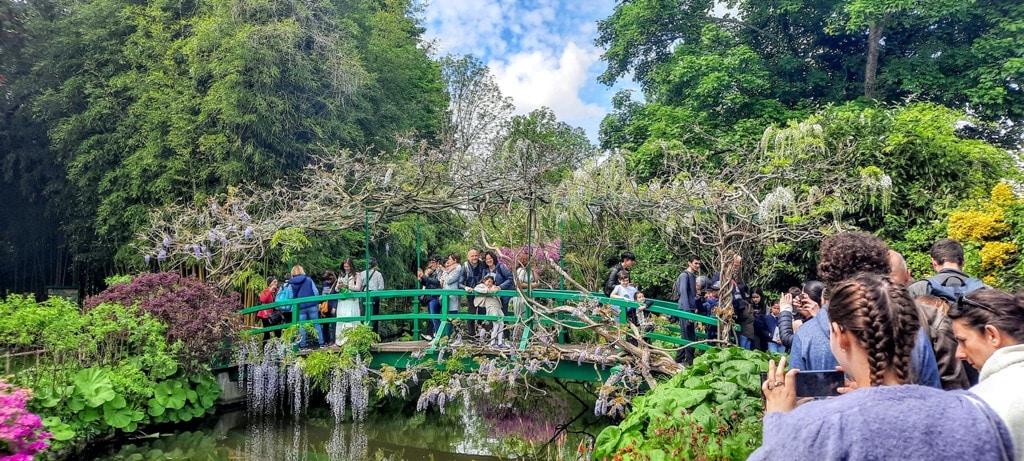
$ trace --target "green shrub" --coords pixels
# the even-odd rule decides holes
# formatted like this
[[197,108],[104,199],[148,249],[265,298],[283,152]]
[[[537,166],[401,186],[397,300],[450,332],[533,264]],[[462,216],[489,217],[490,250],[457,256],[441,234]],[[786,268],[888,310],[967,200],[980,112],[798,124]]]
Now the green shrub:
[[714,349],[696,358],[693,364],[683,372],[660,384],[645,395],[634,399],[632,410],[619,425],[605,428],[596,439],[594,459],[649,460],[701,459],[712,460],[744,459],[760,445],[763,408],[760,385],[760,373],[767,371],[768,354],[735,348]]

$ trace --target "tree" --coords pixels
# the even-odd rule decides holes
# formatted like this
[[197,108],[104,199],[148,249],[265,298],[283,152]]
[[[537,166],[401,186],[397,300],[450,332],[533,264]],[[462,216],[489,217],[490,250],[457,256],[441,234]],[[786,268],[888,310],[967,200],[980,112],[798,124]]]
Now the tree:
[[[419,45],[422,32],[411,1],[286,1],[269,3],[249,0],[172,2],[162,0],[141,4],[125,0],[103,0],[92,2],[72,2],[57,8],[51,1],[0,3],[5,19],[12,10],[26,31],[17,46],[2,45],[4,86],[10,97],[3,103],[3,144],[17,147],[6,151],[6,164],[20,170],[17,178],[47,185],[39,206],[58,219],[80,274],[96,279],[114,270],[114,261],[129,268],[140,260],[127,244],[148,220],[149,208],[177,201],[200,202],[233,184],[252,183],[266,187],[306,166],[324,146],[358,148],[369,145],[395,146],[397,133],[419,132],[432,137],[439,127],[444,99],[439,68]],[[38,166],[53,165],[52,173]]]
[[488,67],[478,59],[469,54],[459,57],[449,55],[441,58],[439,62],[446,85],[448,97],[448,121],[442,137],[450,142],[454,150],[461,155],[469,153],[471,157],[484,157],[501,132],[501,128],[511,115],[514,108],[511,98],[503,96]]
[[[658,81],[659,68],[675,66],[682,58],[699,59],[707,53],[698,47],[706,34],[723,31],[732,36],[736,47],[747,46],[757,55],[769,77],[767,99],[774,99],[789,109],[857,99],[870,87],[874,98],[891,103],[912,95],[981,114],[989,122],[1004,116],[1020,121],[1024,100],[1020,87],[1019,36],[1009,29],[1024,24],[1024,10],[1018,2],[1003,0],[979,3],[938,0],[923,2],[906,2],[894,0],[800,0],[779,4],[771,2],[739,1],[732,5],[740,12],[736,18],[714,14],[711,2],[682,2],[666,0],[627,0],[618,3],[610,18],[599,22],[598,45],[605,48],[604,58],[609,66],[599,79],[608,85],[631,72],[648,97],[658,94],[666,81]],[[691,82],[673,80],[669,82],[694,87]]]

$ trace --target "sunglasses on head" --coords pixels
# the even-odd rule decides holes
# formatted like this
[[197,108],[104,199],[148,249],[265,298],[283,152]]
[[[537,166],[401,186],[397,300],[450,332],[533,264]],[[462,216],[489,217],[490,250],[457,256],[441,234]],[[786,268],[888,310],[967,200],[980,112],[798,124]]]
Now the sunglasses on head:
[[996,312],[993,308],[989,306],[979,302],[969,299],[966,294],[958,299],[957,303],[958,307],[964,308],[967,307],[973,307],[980,308],[995,314]]

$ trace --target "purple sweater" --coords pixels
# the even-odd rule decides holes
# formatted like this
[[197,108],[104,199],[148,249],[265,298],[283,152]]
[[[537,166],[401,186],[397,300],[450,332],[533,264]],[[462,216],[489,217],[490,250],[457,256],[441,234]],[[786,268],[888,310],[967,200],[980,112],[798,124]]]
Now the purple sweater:
[[959,459],[1003,461],[1003,449],[1013,459],[1012,443],[1006,427],[992,410],[983,403],[980,408],[965,397],[965,392],[947,391],[916,385],[865,387],[841,397],[807,403],[788,413],[765,413],[763,444],[748,460],[918,460]]

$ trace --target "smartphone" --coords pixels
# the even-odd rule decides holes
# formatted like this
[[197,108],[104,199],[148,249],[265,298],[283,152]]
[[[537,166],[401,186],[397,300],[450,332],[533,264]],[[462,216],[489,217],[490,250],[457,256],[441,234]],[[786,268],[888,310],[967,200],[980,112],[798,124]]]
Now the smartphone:
[[835,396],[839,396],[838,389],[845,384],[845,375],[842,371],[828,370],[813,370],[805,371],[801,370],[796,376],[796,396],[799,398],[807,397],[820,398]]

